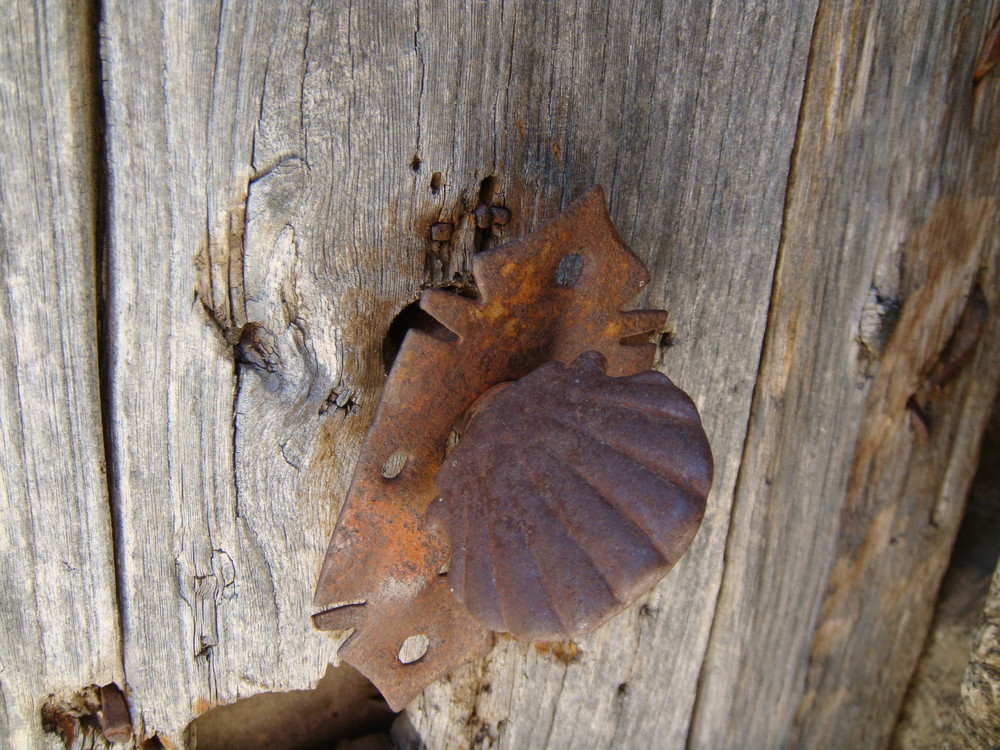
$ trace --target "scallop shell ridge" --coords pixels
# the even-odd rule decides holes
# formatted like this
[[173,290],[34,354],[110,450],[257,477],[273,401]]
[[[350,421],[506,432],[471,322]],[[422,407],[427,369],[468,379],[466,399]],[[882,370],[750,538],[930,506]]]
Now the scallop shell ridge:
[[569,365],[553,362],[480,398],[463,437],[437,474],[436,481],[442,500],[434,509],[452,545],[448,582],[456,598],[486,627],[530,640],[570,638],[588,633],[652,588],[669,570],[689,546],[701,522],[712,477],[712,455],[694,402],[663,375],[653,371],[617,378],[605,375],[603,357],[588,351]]

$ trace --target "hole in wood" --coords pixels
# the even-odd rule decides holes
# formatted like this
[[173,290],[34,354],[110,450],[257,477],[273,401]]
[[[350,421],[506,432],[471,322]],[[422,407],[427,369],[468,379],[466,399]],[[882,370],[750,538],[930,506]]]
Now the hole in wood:
[[435,195],[439,194],[442,182],[442,176],[440,172],[434,172],[431,177],[430,182],[430,188],[431,192]]
[[429,640],[425,634],[415,634],[405,640],[399,650],[398,655],[399,661],[403,664],[409,664],[417,661],[425,655],[428,649]]
[[564,287],[572,287],[577,281],[582,272],[583,266],[583,256],[579,253],[570,253],[562,258],[557,268],[555,276],[555,280],[558,285]]
[[383,340],[382,354],[385,373],[389,372],[401,347],[406,334],[411,329],[418,329],[446,339],[455,338],[453,334],[420,308],[418,300],[406,305],[395,317],[391,323]]
[[[388,374],[405,338],[406,333],[411,329],[421,330],[445,341],[453,341],[458,337],[421,308],[418,299],[402,308],[392,321],[383,340],[382,355],[385,372]],[[435,284],[435,288],[441,288],[469,299],[478,299],[478,290],[472,278],[463,278],[456,275],[456,280]]]
[[397,451],[390,456],[385,462],[382,469],[382,474],[385,479],[394,479],[401,473],[409,457],[403,452]]
[[489,206],[491,203],[496,191],[497,179],[495,175],[491,175],[486,177],[481,181],[479,195],[479,204]]

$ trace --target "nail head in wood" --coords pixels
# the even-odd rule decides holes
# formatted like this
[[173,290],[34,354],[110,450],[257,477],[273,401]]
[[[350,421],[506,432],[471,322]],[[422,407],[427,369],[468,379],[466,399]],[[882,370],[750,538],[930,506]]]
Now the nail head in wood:
[[430,237],[432,241],[439,242],[447,242],[451,240],[454,228],[451,223],[443,222],[437,222],[432,225],[430,229]]

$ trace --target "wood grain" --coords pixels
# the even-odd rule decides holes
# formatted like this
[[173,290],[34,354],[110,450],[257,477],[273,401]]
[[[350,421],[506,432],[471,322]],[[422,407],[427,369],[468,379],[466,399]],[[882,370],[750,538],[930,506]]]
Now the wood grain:
[[[986,663],[972,653],[977,630],[982,624],[992,579],[997,578],[997,563],[1000,558],[1000,404],[999,400],[994,406],[980,446],[977,470],[967,499],[965,512],[937,598],[933,620],[912,678],[889,746],[894,750],[938,750],[953,731],[963,724],[956,715],[961,703],[967,703],[960,693],[966,668],[977,675],[966,682],[972,690],[966,693],[982,710],[972,709],[966,729],[981,725],[981,735],[988,735],[990,723],[1000,721],[1000,705],[990,711],[990,700],[977,701],[979,690],[989,685]],[[956,740],[951,744],[966,747],[973,743]],[[988,643],[988,631],[984,631],[982,641]],[[988,687],[982,695],[988,698]]]
[[[124,655],[134,719],[143,735],[159,733],[164,741],[179,742],[187,722],[207,708],[259,692],[314,686],[333,657],[334,645],[310,629],[308,601],[322,547],[327,507],[303,504],[275,477],[250,488],[252,477],[237,475],[242,447],[236,431],[252,423],[254,433],[264,427],[237,402],[245,361],[251,356],[256,329],[246,321],[257,287],[246,290],[245,277],[268,269],[244,262],[248,196],[259,180],[305,162],[254,154],[269,68],[277,78],[294,74],[309,29],[301,12],[228,4],[190,3],[107,3],[103,25],[109,169],[109,274],[112,281],[108,309],[112,496],[123,539],[118,554],[121,587]],[[281,461],[281,444],[269,440],[266,451],[249,452],[244,461]],[[275,262],[283,260],[269,247],[266,256]],[[267,498],[263,508],[254,503],[253,497]],[[298,107],[287,112],[297,123]]]
[[[920,649],[974,468],[977,443],[996,392],[997,159],[995,87],[974,111],[970,70],[993,9],[989,4],[922,5],[920,12],[867,1],[850,6],[824,3],[818,15],[765,348],[727,548],[728,559],[691,742],[696,746],[882,747],[887,742]],[[991,312],[976,360],[959,380],[935,391],[927,382],[977,281],[986,292]],[[930,414],[929,436],[924,437],[911,401]]]
[[[605,185],[613,219],[626,242],[649,266],[654,279],[641,303],[668,308],[675,338],[662,367],[700,406],[716,459],[716,479],[703,528],[682,562],[643,603],[580,642],[576,658],[568,664],[530,645],[504,641],[488,661],[427,690],[410,712],[431,747],[481,745],[504,747],[678,747],[685,742],[721,574],[730,502],[738,471],[780,233],[782,205],[815,6],[808,3],[779,9],[660,4],[630,7],[570,4],[477,8],[465,22],[451,21],[443,9],[422,17],[420,41],[429,65],[422,109],[434,113],[439,102],[455,101],[457,125],[428,127],[430,145],[475,142],[465,131],[477,127],[496,132],[494,151],[465,156],[496,170],[520,232],[595,181]],[[480,59],[468,51],[496,40],[509,47],[510,55],[481,69],[476,62],[454,91],[446,85],[450,60]],[[498,103],[483,119],[474,116],[482,101]],[[720,329],[739,347],[719,341]]]
[[100,199],[95,128],[98,80],[93,67],[93,31],[96,21],[83,6],[21,0],[6,5],[0,21],[0,411],[0,545],[0,744],[9,747],[62,747],[56,734],[42,734],[41,707],[47,696],[123,680],[115,586],[112,533],[107,491],[99,388],[95,218]]
[[[972,67],[999,6],[997,0],[892,4],[884,0],[718,3],[342,2],[263,4],[110,0],[101,7],[101,88],[92,78],[96,38],[74,10],[22,0],[3,22],[2,262],[6,290],[0,324],[4,536],[17,566],[6,568],[4,625],[33,635],[0,651],[6,736],[37,737],[37,703],[54,682],[125,681],[137,735],[183,746],[187,722],[210,707],[262,692],[313,687],[340,643],[311,629],[310,600],[321,559],[384,379],[383,340],[394,316],[428,284],[467,286],[473,253],[533,229],[594,183],[603,184],[621,236],[651,269],[653,280],[636,305],[669,308],[671,330],[657,365],[697,401],[715,453],[716,479],[704,526],[683,561],[644,601],[579,643],[538,645],[502,640],[492,655],[428,689],[408,708],[409,719],[429,747],[884,747],[923,639],[1000,369],[1000,302],[997,281],[998,81],[989,74],[972,90]],[[989,309],[970,360],[946,383],[940,367],[977,284]],[[107,241],[103,413],[97,361],[95,265],[105,197]],[[508,224],[478,230],[470,212],[482,203],[510,209]],[[105,112],[107,193],[100,187],[96,111]],[[430,241],[435,222],[453,225],[450,241]],[[47,601],[37,623],[23,615],[35,599]],[[101,416],[110,463],[105,487]]]
[[[494,657],[496,680],[509,682],[510,700],[482,708],[449,696],[468,689],[462,680],[437,687],[414,713],[432,743],[466,742],[470,714],[494,725],[511,713],[509,743],[539,743],[535,732],[556,722],[569,742],[581,715],[626,713],[621,732],[645,720],[645,706],[621,698],[631,680],[636,694],[656,690],[667,709],[654,718],[669,745],[684,737],[721,571],[721,554],[763,331],[812,18],[808,5],[769,19],[763,8],[718,12],[694,5],[611,12],[596,4],[385,6],[361,3],[232,16],[230,6],[126,14],[114,3],[106,11],[111,193],[111,273],[122,282],[111,295],[114,478],[123,527],[141,531],[122,558],[126,665],[143,718],[175,736],[181,711],[258,690],[309,685],[331,653],[308,628],[306,592],[341,497],[382,380],[381,340],[391,318],[426,283],[463,275],[475,250],[530,230],[595,181],[605,184],[620,231],[655,271],[648,304],[671,303],[676,333],[669,374],[702,401],[724,392],[720,405],[706,411],[718,459],[718,505],[695,550],[637,624],[634,612],[589,644],[586,671],[550,663],[529,646],[509,644]],[[511,208],[513,220],[493,237],[476,232],[468,214],[482,198]],[[533,683],[568,682],[566,701],[550,708],[536,701]],[[722,358],[708,336],[725,323],[742,345]],[[427,241],[428,224],[441,220],[456,224],[452,243],[443,247]],[[143,140],[133,137],[129,113],[142,113]],[[178,676],[168,690],[154,685],[164,670]],[[673,592],[683,592],[662,616],[654,613]],[[688,643],[683,653],[661,646],[674,642]],[[589,690],[596,674],[608,690]],[[715,252],[737,262],[712,263]],[[149,251],[132,250],[139,236]],[[510,682],[527,669],[527,683]]]

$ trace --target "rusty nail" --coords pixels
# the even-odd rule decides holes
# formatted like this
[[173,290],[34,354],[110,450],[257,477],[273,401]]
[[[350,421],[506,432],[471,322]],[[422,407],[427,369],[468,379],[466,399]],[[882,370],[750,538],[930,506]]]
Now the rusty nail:
[[481,229],[487,229],[492,223],[492,217],[490,208],[484,205],[479,205],[473,212],[473,214],[477,227]]
[[447,242],[451,240],[453,229],[453,224],[446,222],[438,222],[431,225],[430,232],[430,237],[432,241],[439,242]]
[[509,209],[501,206],[492,206],[490,210],[492,215],[492,220],[493,224],[502,226],[505,225],[509,222],[511,214]]
[[101,711],[99,719],[102,732],[107,740],[114,743],[127,742],[133,734],[127,704],[120,688],[116,684],[112,683],[101,687]]

